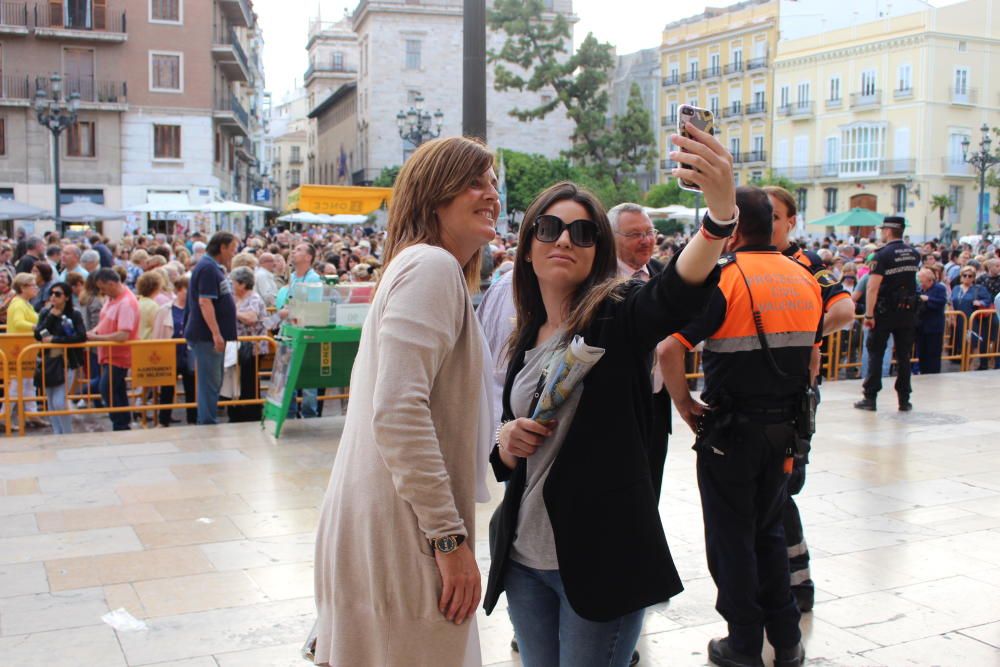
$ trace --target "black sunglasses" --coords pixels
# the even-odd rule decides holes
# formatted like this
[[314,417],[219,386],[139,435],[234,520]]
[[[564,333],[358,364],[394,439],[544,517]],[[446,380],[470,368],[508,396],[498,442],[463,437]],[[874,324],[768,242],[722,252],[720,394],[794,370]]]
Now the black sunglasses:
[[557,216],[546,214],[537,217],[534,224],[534,235],[537,240],[544,243],[553,243],[559,239],[564,230],[568,229],[570,233],[570,239],[573,244],[579,247],[593,247],[597,241],[598,227],[593,221],[580,219],[567,223]]
[[65,297],[66,295],[62,291],[58,291],[54,290],[50,292],[51,297],[52,296],[56,296]]

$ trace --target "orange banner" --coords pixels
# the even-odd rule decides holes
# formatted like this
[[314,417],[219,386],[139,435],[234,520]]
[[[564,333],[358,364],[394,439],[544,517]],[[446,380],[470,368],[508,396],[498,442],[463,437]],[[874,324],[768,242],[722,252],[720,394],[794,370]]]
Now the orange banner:
[[176,355],[176,345],[172,343],[163,343],[165,344],[136,345],[132,347],[132,360],[131,377],[133,386],[149,387],[172,386],[176,384],[177,378]]
[[[23,349],[29,345],[37,343],[33,335],[25,334],[9,334],[0,336],[0,348],[5,356],[8,375],[11,381],[15,381],[17,370],[16,366],[18,357]],[[27,354],[22,360],[22,377],[27,378],[33,377],[38,354]]]

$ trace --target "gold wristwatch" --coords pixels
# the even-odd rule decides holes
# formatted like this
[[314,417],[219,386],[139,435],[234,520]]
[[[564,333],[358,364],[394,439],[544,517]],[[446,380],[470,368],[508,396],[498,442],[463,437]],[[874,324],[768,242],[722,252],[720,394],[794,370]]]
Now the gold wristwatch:
[[450,535],[441,537],[428,539],[432,549],[440,552],[444,554],[450,553],[456,550],[465,540],[465,536],[461,535]]

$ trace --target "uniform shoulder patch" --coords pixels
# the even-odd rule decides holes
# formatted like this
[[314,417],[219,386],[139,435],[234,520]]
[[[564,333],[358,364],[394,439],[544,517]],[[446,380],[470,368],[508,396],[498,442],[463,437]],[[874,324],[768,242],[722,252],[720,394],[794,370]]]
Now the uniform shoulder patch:
[[732,254],[726,254],[721,256],[717,262],[718,267],[724,267],[734,262],[736,257]]
[[828,269],[821,269],[813,274],[815,279],[822,288],[831,287],[840,283],[841,281],[833,272]]

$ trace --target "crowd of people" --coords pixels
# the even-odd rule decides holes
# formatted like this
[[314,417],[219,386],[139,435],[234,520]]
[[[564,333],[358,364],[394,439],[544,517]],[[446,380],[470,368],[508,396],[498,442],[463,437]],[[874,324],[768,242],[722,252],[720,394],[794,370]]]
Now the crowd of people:
[[[206,373],[208,384],[196,391],[194,366],[201,355],[207,368],[217,346],[211,335],[199,330],[201,285],[192,286],[192,279],[202,259],[217,257],[211,238],[198,232],[179,237],[157,234],[127,235],[115,242],[94,233],[68,238],[53,232],[34,237],[19,229],[13,239],[0,239],[0,323],[7,334],[28,334],[45,343],[120,342],[131,340],[180,339],[186,342],[177,345],[177,368],[188,402],[198,395],[198,407],[185,410],[187,423],[215,423],[222,380]],[[300,281],[313,282],[333,275],[342,283],[373,283],[378,274],[384,233],[359,226],[351,228],[313,229],[299,232],[272,227],[236,240],[230,256],[217,263],[222,274],[220,281],[233,300],[235,312],[227,341],[234,344],[238,336],[261,336],[276,332],[288,315],[290,288]],[[48,411],[69,410],[68,395],[95,395],[94,407],[111,407],[109,417],[113,430],[129,429],[141,406],[173,403],[177,388],[165,387],[155,394],[150,390],[131,401],[126,381],[131,362],[131,350],[124,346],[99,346],[90,349],[46,350],[38,364],[38,372],[9,387],[6,405],[16,419],[17,396],[23,396],[24,413],[36,413],[36,386],[43,389]],[[257,398],[254,364],[223,366],[223,372],[232,367],[234,376],[227,395],[233,398]],[[72,432],[72,416],[62,415],[46,420],[32,415],[24,419],[24,427],[32,429],[51,427],[54,433]],[[314,417],[321,413],[316,390],[303,390],[302,406],[293,406],[297,416]],[[228,411],[231,422],[259,419],[259,406],[231,406]],[[156,410],[156,423],[165,427],[175,422],[171,409]],[[267,344],[259,342],[254,346],[260,354],[267,353]],[[91,404],[81,397],[75,407],[87,407]],[[194,293],[191,310],[187,308],[189,291]],[[195,331],[184,330],[193,319]]]

